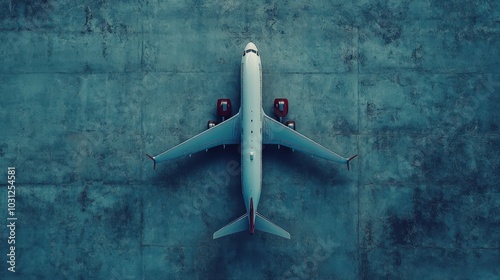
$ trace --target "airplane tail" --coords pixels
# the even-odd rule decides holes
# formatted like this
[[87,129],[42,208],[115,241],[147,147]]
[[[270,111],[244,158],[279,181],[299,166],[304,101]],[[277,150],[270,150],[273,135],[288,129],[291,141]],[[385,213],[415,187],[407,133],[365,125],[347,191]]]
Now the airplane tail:
[[[240,217],[217,231],[213,235],[213,239],[219,238],[228,235],[232,234],[246,230],[249,230],[248,214],[245,214]],[[255,221],[255,229],[262,231],[280,236],[284,238],[290,239],[290,234],[286,231],[280,227],[263,217],[260,213],[256,212]]]

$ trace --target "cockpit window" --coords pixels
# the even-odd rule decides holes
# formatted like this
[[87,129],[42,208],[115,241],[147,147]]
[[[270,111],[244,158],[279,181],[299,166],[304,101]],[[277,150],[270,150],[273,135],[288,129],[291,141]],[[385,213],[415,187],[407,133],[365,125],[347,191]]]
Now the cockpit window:
[[243,55],[244,57],[246,53],[252,52],[258,55],[256,56],[260,56],[259,55],[258,51],[251,49],[247,49],[249,50],[244,51]]

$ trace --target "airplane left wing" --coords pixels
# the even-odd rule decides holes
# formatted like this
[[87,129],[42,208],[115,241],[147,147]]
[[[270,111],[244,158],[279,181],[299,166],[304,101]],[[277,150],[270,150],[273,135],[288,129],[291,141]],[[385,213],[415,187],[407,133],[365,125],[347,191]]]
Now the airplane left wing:
[[231,144],[236,144],[240,143],[241,134],[240,123],[240,114],[238,113],[229,119],[199,134],[164,152],[156,156],[147,155],[154,161],[154,165],[156,168],[156,163],[165,161],[183,156],[188,155],[220,145]]
[[276,144],[281,145],[319,157],[328,160],[340,163],[346,163],[348,170],[350,161],[358,155],[355,155],[349,158],[345,158],[332,151],[301,134],[279,122],[264,114],[263,131],[264,129],[262,144]]

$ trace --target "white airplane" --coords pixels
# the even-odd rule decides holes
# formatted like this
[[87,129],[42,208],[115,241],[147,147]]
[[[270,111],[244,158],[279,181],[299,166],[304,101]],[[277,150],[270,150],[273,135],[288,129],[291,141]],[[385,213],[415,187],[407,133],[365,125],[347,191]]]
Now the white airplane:
[[358,155],[349,158],[345,158],[315,142],[295,131],[295,122],[287,121],[284,125],[282,122],[288,111],[288,99],[281,98],[274,101],[274,111],[279,120],[278,122],[265,114],[262,108],[262,72],[261,61],[258,50],[254,44],[250,42],[246,46],[243,53],[241,64],[241,106],[239,112],[231,118],[231,104],[230,99],[219,99],[217,103],[218,114],[222,117],[222,122],[218,124],[214,121],[209,121],[207,130],[164,152],[156,156],[147,156],[154,161],[155,168],[157,163],[188,155],[220,145],[241,144],[241,175],[242,191],[247,213],[212,234],[214,239],[246,230],[253,234],[256,229],[290,239],[290,234],[280,227],[270,221],[257,212],[260,199],[262,183],[262,144],[274,144],[281,145],[315,156],[339,163],[346,163],[349,170],[349,162]]

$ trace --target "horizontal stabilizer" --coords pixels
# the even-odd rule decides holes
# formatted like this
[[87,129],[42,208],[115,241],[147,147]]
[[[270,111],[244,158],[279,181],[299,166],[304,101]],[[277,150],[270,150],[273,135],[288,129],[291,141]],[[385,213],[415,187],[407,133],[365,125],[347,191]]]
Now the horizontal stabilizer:
[[260,214],[261,213],[256,212],[255,223],[255,229],[262,231],[280,236],[284,238],[290,239],[290,234],[286,231],[280,227],[268,220]]
[[248,214],[245,214],[240,217],[222,228],[214,233],[213,235],[213,239],[219,238],[228,235],[242,231],[247,230],[248,230],[249,227]]

